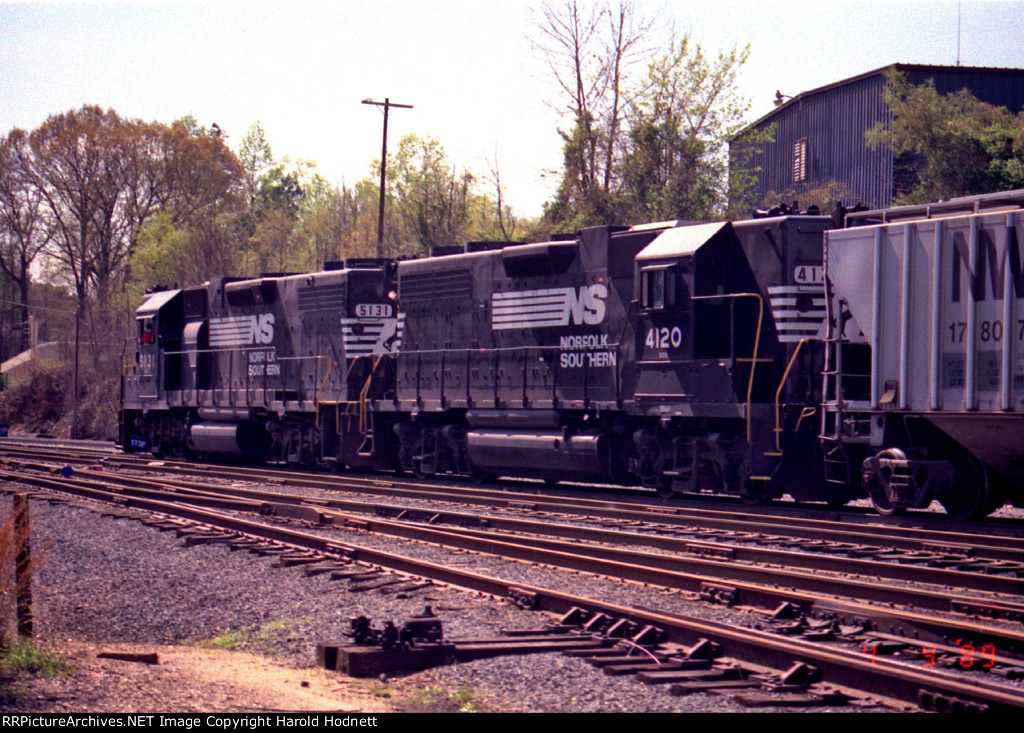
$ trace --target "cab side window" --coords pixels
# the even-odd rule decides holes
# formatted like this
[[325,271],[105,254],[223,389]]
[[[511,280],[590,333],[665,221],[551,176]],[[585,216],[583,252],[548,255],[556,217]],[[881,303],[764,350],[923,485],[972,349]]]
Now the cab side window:
[[644,309],[653,310],[664,309],[676,305],[677,299],[677,269],[675,265],[662,265],[645,268],[641,273],[641,304]]

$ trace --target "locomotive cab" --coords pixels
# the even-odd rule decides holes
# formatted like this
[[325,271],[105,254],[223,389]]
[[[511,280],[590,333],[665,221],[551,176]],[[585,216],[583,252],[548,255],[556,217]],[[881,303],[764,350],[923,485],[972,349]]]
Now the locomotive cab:
[[767,388],[766,370],[759,370],[761,331],[764,327],[763,306],[756,283],[729,222],[678,227],[666,230],[636,256],[637,367],[638,373],[635,397],[638,410],[653,421],[633,434],[638,456],[633,465],[642,482],[664,493],[705,490],[744,493],[752,471],[749,446],[754,432],[746,428],[752,402],[761,400]]
[[643,482],[668,495],[677,491],[731,492],[751,501],[765,500],[784,492],[802,498],[821,499],[822,488],[814,472],[806,471],[806,461],[818,459],[817,429],[813,418],[820,390],[821,342],[825,319],[821,234],[831,220],[817,216],[791,216],[743,222],[704,224],[666,230],[636,257],[637,409],[653,421],[635,433],[637,457],[633,468]]
[[173,356],[174,352],[181,351],[182,290],[168,290],[150,294],[136,312],[136,332],[133,345],[134,358],[125,359],[121,379],[122,409],[120,416],[119,437],[126,450],[137,450],[158,447],[164,436],[150,434],[142,428],[142,417],[147,411],[168,409],[168,393],[180,388],[181,370],[180,357]]

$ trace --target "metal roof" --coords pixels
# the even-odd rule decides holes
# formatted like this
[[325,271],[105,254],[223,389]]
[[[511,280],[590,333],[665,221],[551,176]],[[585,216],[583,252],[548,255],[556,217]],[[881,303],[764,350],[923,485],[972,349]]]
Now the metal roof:
[[177,295],[183,291],[179,289],[174,290],[162,291],[150,294],[138,309],[136,313],[137,317],[143,317],[152,315],[169,302]]
[[898,63],[894,63],[809,90],[801,92],[787,100],[745,127],[732,138],[737,139],[750,129],[759,126],[771,118],[792,106],[812,96],[837,88],[857,82],[870,77],[883,74],[892,69],[902,72],[924,72],[933,71],[947,73],[980,73],[1003,74],[1007,72],[1013,72],[1024,75],[1024,69],[1013,68],[952,66]]
[[679,227],[666,230],[640,251],[636,257],[637,262],[672,257],[691,256],[701,247],[725,228],[732,225],[728,222],[713,223]]

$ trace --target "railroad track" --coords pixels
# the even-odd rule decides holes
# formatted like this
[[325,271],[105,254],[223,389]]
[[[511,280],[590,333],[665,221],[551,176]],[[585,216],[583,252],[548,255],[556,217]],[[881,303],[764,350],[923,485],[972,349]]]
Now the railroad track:
[[[818,544],[814,553],[746,546],[730,535],[716,542],[502,516],[360,501],[313,498],[296,494],[217,486],[203,483],[123,477],[85,469],[76,474],[94,481],[117,481],[120,495],[189,502],[211,507],[310,520],[317,524],[336,524],[384,534],[485,551],[489,542],[525,559],[537,559],[549,552],[553,558],[559,553],[584,562],[562,561],[569,569],[592,570],[602,561],[636,568],[627,579],[703,592],[708,582],[736,581],[731,596],[756,596],[774,602],[792,601],[795,597],[755,589],[769,584],[869,601],[901,604],[937,611],[1024,620],[1024,606],[1012,600],[1024,593],[1024,579],[1018,578],[1019,564],[1008,561],[987,562],[973,556],[940,554],[939,560],[952,560],[972,571],[905,563],[906,556],[888,548],[846,545],[838,549],[872,554],[885,560],[837,556]],[[878,585],[878,578],[956,589],[955,594]],[[24,468],[46,471],[45,464],[21,463]],[[637,547],[642,550],[601,547],[598,543]],[[519,537],[523,535],[538,535],[526,544]],[[976,597],[965,597],[964,591],[980,591]],[[669,554],[650,554],[652,548]],[[459,528],[441,530],[440,525]],[[850,577],[872,578],[871,582]]]
[[[101,472],[78,468],[71,479],[43,475],[54,465],[24,463],[5,479],[39,485],[200,522],[212,532],[241,533],[290,546],[293,552],[318,554],[327,562],[360,562],[500,596],[511,596],[530,606],[563,614],[575,608],[592,618],[628,619],[630,624],[655,627],[665,632],[662,644],[676,645],[675,657],[683,658],[707,639],[721,647],[725,655],[751,668],[774,668],[782,687],[800,682],[805,686],[822,675],[827,682],[937,708],[965,706],[992,709],[1024,708],[1024,692],[1011,682],[994,681],[1017,676],[1024,642],[1016,625],[983,624],[967,616],[977,613],[1020,619],[1020,587],[1012,573],[1003,576],[929,568],[951,581],[994,582],[992,588],[975,588],[969,603],[937,590],[905,590],[899,599],[918,610],[894,609],[865,602],[856,592],[782,587],[798,576],[778,573],[774,584],[764,582],[767,565],[756,566],[754,559],[731,554],[744,548],[648,534],[545,523],[533,520],[435,510],[285,494],[171,478],[148,479],[112,473],[109,459]],[[776,631],[717,627],[672,611],[633,608],[570,596],[545,587],[487,577],[459,569],[387,553],[326,536],[334,527],[363,534],[378,533],[665,587],[719,603],[755,607],[763,625]],[[991,672],[970,680],[936,667],[936,659],[956,667],[962,667]],[[266,516],[303,520],[314,532],[266,525]],[[926,599],[960,618],[928,616]],[[880,584],[845,580],[846,587],[878,592]],[[661,553],[643,552],[614,546],[655,544]],[[788,556],[808,558],[800,553],[774,550],[774,565]],[[315,482],[334,479],[288,476],[281,481]],[[804,576],[807,582],[825,582],[818,570]],[[965,648],[978,649],[977,658],[965,663]],[[795,659],[804,665],[800,674],[789,673]],[[507,500],[516,511],[526,511],[526,503]],[[900,649],[901,662],[881,656]],[[374,478],[368,484],[382,489],[387,483]],[[678,519],[658,511],[656,519]],[[905,663],[908,655],[918,660],[916,666]],[[175,466],[149,466],[162,472]]]
[[[500,490],[446,483],[413,481],[387,476],[336,475],[247,466],[185,462],[92,450],[80,452],[65,449],[56,459],[53,451],[36,447],[24,448],[0,443],[0,455],[64,462],[82,466],[101,460],[105,466],[148,472],[233,481],[245,480],[279,486],[416,499],[431,502],[463,502],[485,507],[518,508],[607,521],[619,526],[657,524],[689,530],[696,524],[704,534],[733,533],[742,538],[745,533],[757,540],[776,538],[792,540],[797,549],[817,550],[815,543],[833,543],[841,547],[862,544],[869,548],[883,543],[891,552],[950,554],[997,561],[1024,562],[1024,522],[988,522],[971,525],[971,541],[964,542],[964,524],[952,526],[940,517],[930,517],[923,524],[919,518],[865,516],[859,513],[816,510],[795,513],[776,508],[711,509],[706,505],[674,502],[656,503],[587,498],[578,494],[565,495],[510,485]],[[904,560],[918,563],[911,553]]]

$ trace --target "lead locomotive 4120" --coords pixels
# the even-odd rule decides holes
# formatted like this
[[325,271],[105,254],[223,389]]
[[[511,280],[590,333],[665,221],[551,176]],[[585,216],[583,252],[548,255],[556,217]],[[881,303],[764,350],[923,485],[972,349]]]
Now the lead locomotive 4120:
[[682,222],[586,229],[576,237],[524,245],[473,243],[460,250],[413,261],[349,260],[319,273],[210,282],[198,287],[152,293],[137,311],[138,332],[122,378],[121,438],[126,450],[148,450],[159,455],[214,455],[301,465],[469,475],[482,480],[501,475],[648,485],[665,496],[678,492],[719,492],[757,503],[781,495],[839,505],[866,494],[883,514],[938,501],[957,519],[984,516],[1008,499],[1024,504],[1024,307],[1024,273],[1020,252],[1022,191],[931,205],[857,213],[839,230],[829,216],[787,214],[711,225]]

